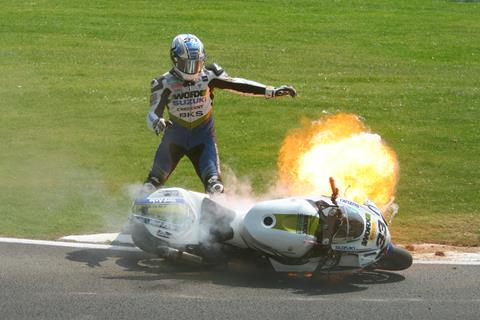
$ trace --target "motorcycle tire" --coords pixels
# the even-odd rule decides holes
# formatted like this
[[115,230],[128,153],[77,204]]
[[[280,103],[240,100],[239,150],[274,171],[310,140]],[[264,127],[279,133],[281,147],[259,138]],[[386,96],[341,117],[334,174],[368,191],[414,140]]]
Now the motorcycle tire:
[[404,270],[408,268],[412,265],[413,259],[412,255],[408,251],[404,249],[399,247],[391,246],[388,251],[388,253],[384,256],[376,263],[374,268],[376,269],[392,271],[397,271]]
[[158,253],[158,246],[163,244],[163,243],[151,235],[143,224],[135,223],[132,227],[131,235],[133,243],[139,248],[147,253],[156,254]]

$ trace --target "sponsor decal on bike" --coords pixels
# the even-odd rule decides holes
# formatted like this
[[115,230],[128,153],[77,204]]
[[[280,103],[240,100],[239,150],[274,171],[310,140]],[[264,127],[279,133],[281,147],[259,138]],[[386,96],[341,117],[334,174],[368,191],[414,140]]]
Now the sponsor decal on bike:
[[[150,225],[155,227],[160,228],[174,232],[179,232],[181,231],[183,226],[181,225],[170,223],[152,218],[136,215],[134,215],[134,218],[138,220],[139,222]],[[170,231],[168,235],[171,235]]]
[[338,245],[337,244],[334,248],[334,250],[343,251],[352,252],[356,252],[357,250],[354,246]]
[[375,238],[376,230],[376,225],[374,221],[372,221],[371,226],[370,238],[368,239],[373,240]]
[[352,206],[357,207],[355,208],[360,208],[360,204],[359,206],[357,203],[344,199],[340,199],[340,201]]
[[163,229],[159,229],[156,234],[157,234],[157,236],[165,238],[169,239],[172,234],[170,232],[162,230]]
[[[161,191],[158,193],[165,197],[175,197],[179,198],[181,196],[179,192],[175,190],[168,190],[164,191]],[[181,197],[180,199],[182,199]]]
[[361,243],[363,246],[367,246],[368,241],[370,236],[371,230],[371,215],[367,213],[365,214],[366,222],[366,227],[364,236]]
[[183,198],[177,197],[164,197],[166,198],[161,198],[145,199],[147,200],[143,203],[157,203],[161,204],[176,203],[185,203],[185,201]]
[[386,234],[386,226],[383,222],[379,220],[378,223],[378,235],[376,243],[377,246],[382,247],[385,245],[386,241],[385,232]]

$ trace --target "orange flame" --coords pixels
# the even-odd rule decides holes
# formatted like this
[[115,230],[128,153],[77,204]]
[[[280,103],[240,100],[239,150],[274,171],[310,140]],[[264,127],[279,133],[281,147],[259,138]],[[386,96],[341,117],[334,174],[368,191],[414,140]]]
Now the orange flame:
[[378,134],[371,133],[356,115],[342,113],[323,117],[319,120],[312,122],[304,119],[302,128],[294,130],[286,137],[281,148],[278,161],[280,183],[293,195],[317,194],[330,195],[329,177],[333,177],[343,197],[362,203],[368,198],[375,202],[380,208],[386,206],[393,201],[396,184],[398,180],[399,167],[396,154],[381,138]]

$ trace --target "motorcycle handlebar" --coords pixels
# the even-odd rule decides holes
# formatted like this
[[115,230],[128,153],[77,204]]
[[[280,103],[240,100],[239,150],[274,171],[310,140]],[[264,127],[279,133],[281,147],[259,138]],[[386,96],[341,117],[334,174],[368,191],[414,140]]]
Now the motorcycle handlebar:
[[330,186],[332,191],[331,200],[336,206],[337,204],[336,200],[338,196],[339,190],[335,185],[335,181],[334,181],[333,177],[331,177],[329,178]]

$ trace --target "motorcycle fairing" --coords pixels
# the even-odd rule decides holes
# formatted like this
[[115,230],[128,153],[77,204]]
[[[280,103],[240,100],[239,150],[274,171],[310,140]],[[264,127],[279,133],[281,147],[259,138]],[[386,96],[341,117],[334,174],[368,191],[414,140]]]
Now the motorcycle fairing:
[[407,268],[411,263],[406,258],[408,254],[396,252],[385,259],[391,246],[391,239],[385,219],[373,202],[367,200],[363,206],[349,200],[323,196],[317,197],[298,197],[259,202],[247,212],[235,212],[210,199],[207,195],[178,188],[160,189],[141,201],[135,203],[131,221],[142,228],[133,228],[137,231],[134,241],[139,247],[148,252],[155,252],[162,246],[172,252],[176,258],[182,252],[197,254],[200,260],[207,258],[204,252],[188,251],[192,248],[200,247],[206,242],[225,244],[256,256],[260,254],[269,259],[275,270],[300,272],[364,268],[370,266],[381,265],[378,261],[384,261],[383,266]]
[[163,241],[168,241],[173,248],[183,248],[186,244],[190,244],[194,245],[199,243],[200,232],[198,212],[201,212],[201,206],[202,200],[208,196],[204,194],[186,190],[179,188],[169,188],[167,189],[160,189],[145,198],[135,200],[132,209],[132,215],[131,219],[135,222],[144,224],[149,233],[153,236]]
[[270,256],[281,258],[300,258],[309,252],[316,242],[315,232],[312,231],[314,227],[318,228],[318,213],[311,203],[304,199],[300,198],[288,198],[261,202],[252,207],[246,215],[240,232],[242,238],[248,246],[265,253]]

